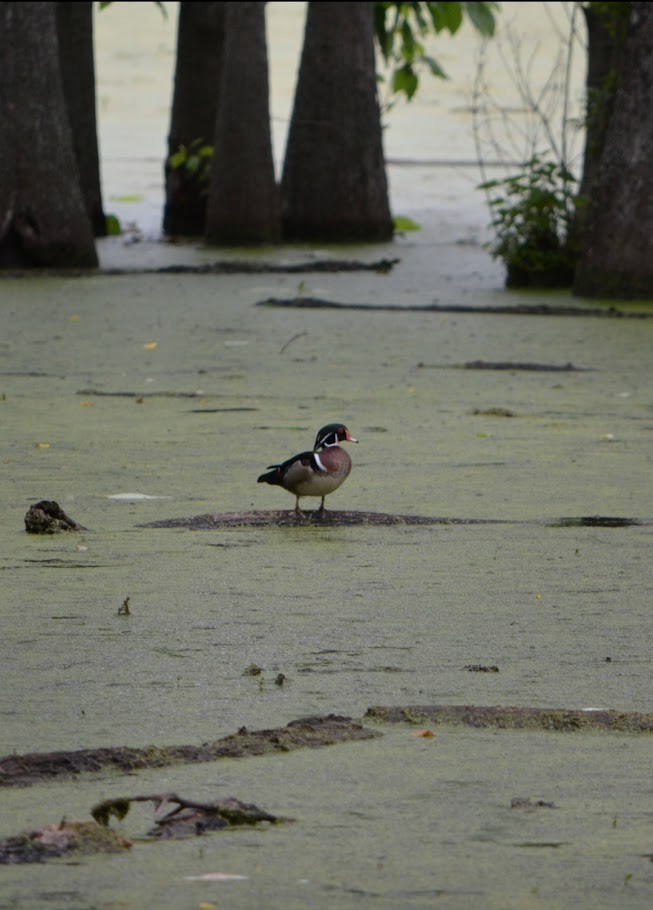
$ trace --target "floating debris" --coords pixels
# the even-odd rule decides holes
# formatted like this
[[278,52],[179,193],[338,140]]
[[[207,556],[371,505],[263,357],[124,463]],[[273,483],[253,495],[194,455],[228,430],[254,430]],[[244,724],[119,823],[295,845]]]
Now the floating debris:
[[26,833],[0,840],[0,864],[14,864],[37,863],[64,856],[79,855],[90,855],[98,853],[118,853],[130,848],[132,844],[130,840],[117,832],[106,828],[94,821],[89,820],[64,822],[50,824]]
[[152,495],[140,493],[120,493],[107,496],[108,499],[118,501],[144,501],[153,500],[170,499],[171,497],[163,495]]
[[527,809],[548,808],[557,808],[554,802],[540,800],[533,800],[529,798],[519,797],[515,797],[511,799],[511,808]]
[[67,515],[56,501],[48,501],[44,500],[30,506],[24,520],[26,532],[33,534],[53,534],[65,531],[81,531],[88,530]]
[[263,821],[275,824],[283,820],[260,809],[255,804],[246,804],[233,797],[208,803],[201,803],[184,798],[172,793],[113,798],[105,800],[92,808],[91,813],[95,821],[102,826],[108,827],[112,817],[122,820],[128,813],[132,802],[153,802],[155,806],[155,827],[148,832],[149,837],[176,837],[202,833],[227,827],[243,825],[256,825]]
[[109,826],[111,818],[122,820],[128,813],[132,802],[153,802],[155,806],[155,826],[147,833],[149,837],[169,838],[203,834],[208,831],[243,825],[251,826],[264,822],[275,824],[290,820],[277,817],[260,809],[256,805],[244,803],[233,797],[209,803],[200,803],[180,797],[173,793],[107,799],[91,809],[92,820],[70,821],[64,820],[58,824],[50,824],[30,832],[0,840],[0,864],[40,863],[53,858],[121,852],[132,847],[132,841]]

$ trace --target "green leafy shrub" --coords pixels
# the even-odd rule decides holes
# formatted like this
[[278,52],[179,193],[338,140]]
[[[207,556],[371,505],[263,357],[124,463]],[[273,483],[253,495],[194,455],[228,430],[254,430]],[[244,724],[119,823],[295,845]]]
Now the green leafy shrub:
[[507,286],[565,287],[572,283],[575,254],[572,233],[574,216],[579,200],[575,194],[576,180],[573,174],[561,164],[534,156],[526,163],[523,173],[483,183],[480,188],[487,192],[496,238],[490,247],[493,257],[502,259],[507,269]]

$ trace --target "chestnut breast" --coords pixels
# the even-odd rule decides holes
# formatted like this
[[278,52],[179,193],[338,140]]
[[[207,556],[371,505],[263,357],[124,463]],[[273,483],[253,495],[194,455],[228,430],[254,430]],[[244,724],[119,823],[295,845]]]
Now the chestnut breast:
[[344,481],[351,471],[352,464],[349,454],[339,446],[330,446],[292,463],[285,472],[282,486],[299,496],[325,496],[337,489]]

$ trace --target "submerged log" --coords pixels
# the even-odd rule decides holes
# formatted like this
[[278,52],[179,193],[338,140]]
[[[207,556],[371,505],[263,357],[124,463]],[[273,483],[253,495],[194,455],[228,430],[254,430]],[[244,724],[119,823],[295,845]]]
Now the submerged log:
[[139,525],[145,528],[186,528],[192,530],[210,530],[236,528],[323,527],[391,526],[397,527],[419,525],[427,526],[448,525],[498,525],[533,524],[551,527],[608,527],[653,526],[653,519],[647,519],[613,516],[576,516],[556,518],[506,519],[381,513],[364,511],[327,510],[323,513],[318,510],[305,511],[300,515],[290,510],[256,510],[244,512],[220,513],[209,513],[193,516],[157,520]]
[[520,729],[534,731],[538,730],[567,732],[601,730],[630,733],[653,733],[653,714],[647,713],[589,709],[579,710],[509,706],[437,705],[420,706],[377,706],[369,708],[364,717],[368,720],[397,723],[465,725],[480,728]]
[[341,742],[371,739],[381,734],[347,717],[330,715],[300,719],[289,723],[286,727],[249,732],[244,726],[236,733],[215,741],[199,745],[148,746],[141,748],[117,747],[10,755],[0,759],[0,786],[22,786],[75,777],[82,773],[105,773],[109,771],[127,772],[144,768],[164,767],[174,764],[208,762],[227,757],[233,758],[277,752],[285,752],[304,747],[316,748]]
[[414,515],[404,515],[362,511],[327,510],[322,513],[318,510],[304,511],[299,515],[291,508],[290,510],[257,510],[245,512],[223,513],[209,513],[196,516],[159,520],[141,525],[141,527],[174,528],[185,528],[201,530],[221,529],[235,527],[252,527],[256,528],[279,527],[311,527],[388,526],[416,525],[512,523],[508,521],[489,519],[435,517]]

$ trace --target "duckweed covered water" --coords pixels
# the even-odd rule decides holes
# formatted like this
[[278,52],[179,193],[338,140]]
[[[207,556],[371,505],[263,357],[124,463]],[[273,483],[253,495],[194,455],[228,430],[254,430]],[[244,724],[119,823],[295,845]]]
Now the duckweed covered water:
[[[282,725],[300,716],[333,712],[361,717],[372,704],[465,704],[651,711],[651,526],[552,526],[544,521],[594,515],[651,519],[651,322],[498,315],[279,311],[253,306],[272,291],[288,295],[296,278],[148,276],[5,280],[0,288],[3,318],[0,552],[3,692],[0,708],[0,753],[204,742],[236,731]],[[415,738],[410,727],[383,728],[380,740],[293,754],[154,771],[3,793],[2,836],[62,818],[84,817],[102,797],[170,789],[202,800],[232,795],[297,820],[283,829],[217,834],[179,843],[137,844],[128,856],[1,871],[0,903],[18,908],[181,906],[468,907],[649,906],[653,890],[649,797],[650,739],[618,734],[557,734],[438,729],[432,739]],[[401,514],[508,520],[506,524],[205,530],[144,528],[148,521],[214,512],[293,508],[292,496],[254,482],[264,466],[309,445],[318,425],[343,419],[357,437],[352,475],[326,506]],[[318,276],[335,299],[423,301],[428,281],[421,250],[405,249],[402,264],[387,276]],[[89,531],[50,537],[28,537],[21,524],[28,505],[52,498]],[[565,364],[592,369],[572,374],[446,369],[476,359]],[[513,796],[554,801],[557,809],[511,810]],[[489,301],[461,277],[456,294]],[[215,872],[247,877],[221,882],[198,878]],[[468,665],[497,665],[499,673],[471,673]],[[128,826],[131,836],[147,827],[137,813]],[[474,413],[509,408],[511,419]],[[127,595],[131,614],[117,615]]]

